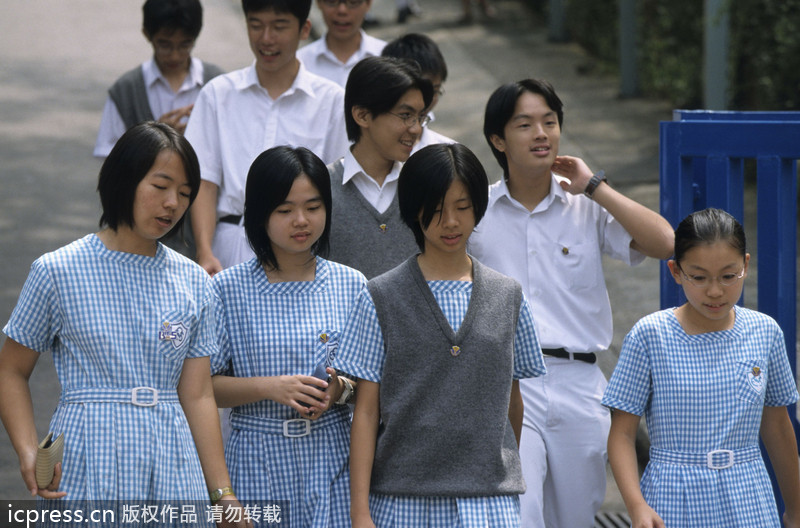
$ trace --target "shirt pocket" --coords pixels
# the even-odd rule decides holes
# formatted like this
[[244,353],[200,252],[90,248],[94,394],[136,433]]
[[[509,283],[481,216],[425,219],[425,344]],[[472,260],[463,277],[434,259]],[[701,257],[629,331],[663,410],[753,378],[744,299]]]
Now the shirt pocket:
[[176,311],[166,313],[162,316],[160,324],[158,328],[158,343],[157,347],[160,354],[172,362],[182,362],[185,358],[189,350],[191,339],[191,333],[194,326],[193,316],[181,312]]
[[602,262],[593,262],[592,255],[597,252],[592,250],[591,245],[585,241],[566,240],[562,239],[552,243],[550,254],[553,260],[561,271],[557,276],[566,288],[573,290],[594,288],[599,283],[602,272]]
[[763,361],[754,359],[745,360],[737,361],[736,366],[735,373],[737,388],[737,398],[752,405],[764,406],[767,379]]
[[338,348],[340,335],[338,330],[326,330],[317,331],[316,345],[314,353],[316,369],[314,375],[323,373],[325,368],[332,366]]

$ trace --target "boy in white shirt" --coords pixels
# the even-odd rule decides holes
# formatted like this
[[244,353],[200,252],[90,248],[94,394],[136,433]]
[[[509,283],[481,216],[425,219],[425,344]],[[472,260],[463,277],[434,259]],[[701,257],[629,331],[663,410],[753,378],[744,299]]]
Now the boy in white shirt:
[[312,0],[243,0],[242,4],[246,19],[248,34],[255,61],[251,66],[219,77],[205,87],[198,98],[185,134],[197,152],[201,168],[201,188],[192,210],[192,225],[197,247],[197,260],[210,275],[253,257],[242,226],[245,183],[251,162],[264,150],[277,145],[302,146],[308,148],[328,164],[343,155],[348,145],[342,112],[344,91],[333,82],[308,72],[296,57],[299,42],[308,37],[310,26],[308,18]]
[[298,50],[297,56],[307,69],[311,72],[331,80],[344,87],[350,71],[356,63],[366,57],[379,55],[386,43],[382,40],[369,35],[361,28],[373,0],[317,0],[327,31],[322,37]]

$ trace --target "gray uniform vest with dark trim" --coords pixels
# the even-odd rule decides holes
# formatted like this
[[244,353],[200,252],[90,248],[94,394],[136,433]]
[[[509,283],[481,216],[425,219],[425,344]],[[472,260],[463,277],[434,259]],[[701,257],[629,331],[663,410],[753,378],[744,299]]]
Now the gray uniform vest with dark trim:
[[394,495],[472,497],[517,494],[525,492],[516,440],[508,416],[514,364],[514,341],[522,296],[521,287],[517,282],[482,265],[473,258],[473,288],[467,314],[455,335],[420,271],[415,256],[396,268],[368,282],[385,342],[386,358],[380,386],[380,409],[382,423],[379,430],[371,483],[371,492]]
[[[157,119],[153,114],[149,103],[141,64],[122,75],[111,87],[108,92],[118,111],[126,127],[130,128],[142,122]],[[224,72],[215,65],[203,62],[203,84]]]
[[343,186],[343,158],[328,166],[331,178],[333,208],[331,226],[329,259],[357,269],[370,279],[393,268],[415,253],[419,250],[412,232],[401,219],[397,194],[386,211],[379,213],[364,197],[351,180]]

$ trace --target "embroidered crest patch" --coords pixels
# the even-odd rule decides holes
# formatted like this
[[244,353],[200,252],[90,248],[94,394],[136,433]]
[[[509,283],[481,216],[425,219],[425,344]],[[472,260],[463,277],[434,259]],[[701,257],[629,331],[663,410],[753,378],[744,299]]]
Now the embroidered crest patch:
[[761,371],[759,367],[753,367],[752,371],[748,372],[747,376],[747,380],[750,386],[756,393],[760,394],[763,389],[763,377]]
[[188,329],[182,322],[172,323],[166,321],[163,322],[158,334],[159,340],[165,341],[169,341],[175,349],[179,349],[186,339],[188,334]]

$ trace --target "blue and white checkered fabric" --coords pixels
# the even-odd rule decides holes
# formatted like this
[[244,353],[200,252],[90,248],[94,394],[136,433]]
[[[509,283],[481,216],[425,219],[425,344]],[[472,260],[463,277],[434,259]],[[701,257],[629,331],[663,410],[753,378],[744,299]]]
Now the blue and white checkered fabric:
[[[317,257],[315,281],[271,283],[256,258],[216,274],[211,282],[220,302],[217,312],[219,352],[212,357],[212,372],[240,377],[312,374],[318,362],[332,361],[339,343],[339,335],[366,280],[359,271]],[[289,438],[234,426],[226,448],[226,458],[238,498],[244,502],[289,500],[291,526],[318,527],[349,526],[349,476],[348,469],[349,431],[349,410],[337,405],[319,420],[337,417],[334,424],[314,430],[308,436]],[[280,420],[299,418],[297,411],[274,401],[264,400],[234,408],[235,413],[263,419]]]
[[[370,509],[377,528],[420,526],[435,527],[490,527],[503,528],[520,526],[518,496],[468,497],[406,497],[370,494]],[[385,358],[383,337],[373,301],[368,290],[364,289],[359,297],[334,364],[338,368],[357,377],[379,383],[382,377]],[[535,330],[533,317],[524,296],[521,305],[515,340],[514,375],[515,379],[538,376],[546,372]],[[451,327],[457,332],[467,312],[473,283],[465,281],[429,281],[428,285]],[[481,423],[478,417],[474,423]]]
[[[208,356],[216,349],[213,323],[209,277],[199,266],[160,244],[155,257],[109,251],[94,233],[36,260],[4,332],[17,342],[40,353],[51,351],[62,390],[105,387],[130,388],[143,386],[173,390],[177,387],[185,358]],[[97,499],[145,499],[205,500],[209,499],[192,437],[179,402],[165,402],[150,408],[121,403],[58,404],[49,430],[66,435],[61,488],[72,500]]]
[[[726,331],[692,335],[685,334],[672,309],[657,312],[640,320],[625,338],[621,354],[602,401],[606,406],[638,415],[645,414],[652,447],[676,452],[701,454],[718,449],[738,450],[757,444],[763,406],[784,406],[794,403],[798,397],[796,385],[788,363],[783,334],[775,321],[763,314],[736,306],[734,327]],[[641,486],[645,499],[662,517],[668,526],[713,528],[724,527],[780,526],[770,483],[761,458],[721,470],[651,461],[642,479]]]

